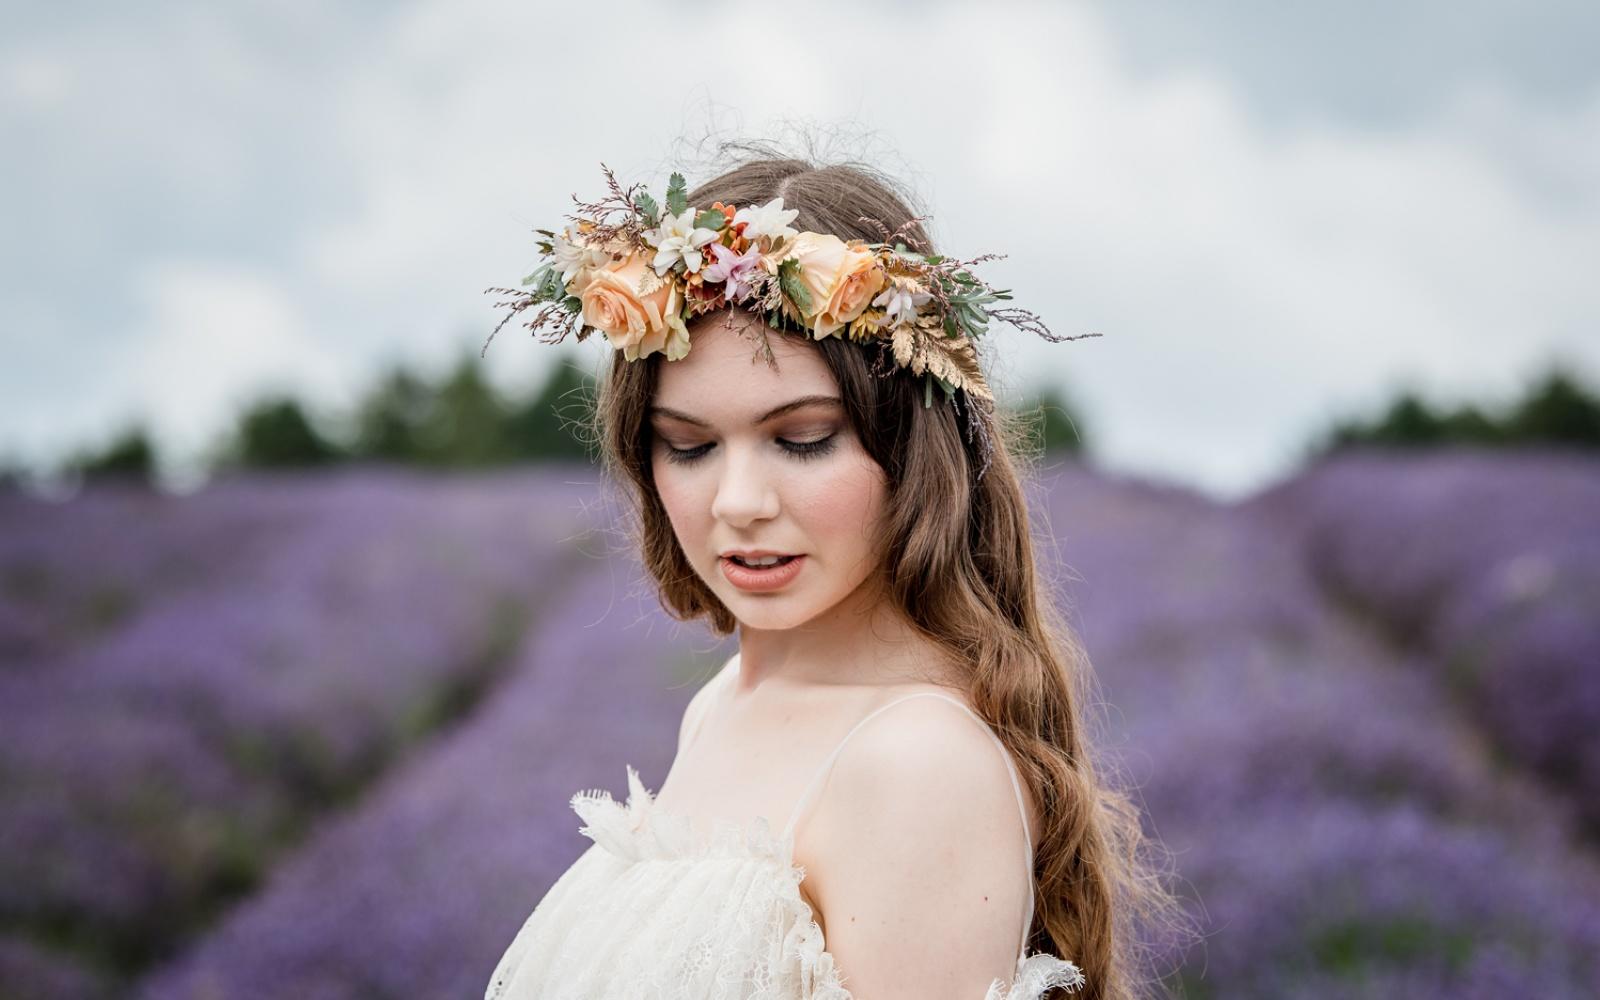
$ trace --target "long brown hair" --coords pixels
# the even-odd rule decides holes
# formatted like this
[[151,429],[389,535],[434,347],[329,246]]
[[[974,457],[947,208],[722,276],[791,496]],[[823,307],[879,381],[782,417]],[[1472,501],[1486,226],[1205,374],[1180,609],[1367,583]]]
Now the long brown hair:
[[[994,407],[963,406],[959,414],[936,392],[935,406],[924,407],[922,382],[905,372],[873,375],[874,346],[833,338],[799,338],[821,353],[837,380],[853,431],[887,476],[889,495],[882,550],[889,596],[910,623],[962,667],[967,700],[1005,742],[1043,817],[1035,859],[1036,912],[1028,951],[1050,951],[1077,963],[1088,981],[1080,997],[1126,1000],[1151,996],[1158,980],[1141,974],[1152,951],[1150,930],[1177,925],[1181,909],[1147,857],[1158,845],[1144,837],[1136,805],[1101,776],[1086,737],[1086,709],[1096,689],[1088,657],[1051,599],[1037,571],[1021,472],[1029,467],[1021,421]],[[654,396],[661,353],[630,363],[616,352],[608,375],[601,378],[593,426],[607,471],[627,487],[645,567],[655,582],[663,607],[678,621],[704,618],[719,637],[734,633],[738,621],[686,561],[653,483],[648,408]],[[786,208],[798,209],[795,228],[874,241],[883,237],[863,216],[904,231],[934,250],[894,182],[862,164],[819,165],[784,156],[757,156],[691,190],[689,204],[763,204],[781,195]],[[983,420],[993,454],[980,477],[977,437],[964,424]]]

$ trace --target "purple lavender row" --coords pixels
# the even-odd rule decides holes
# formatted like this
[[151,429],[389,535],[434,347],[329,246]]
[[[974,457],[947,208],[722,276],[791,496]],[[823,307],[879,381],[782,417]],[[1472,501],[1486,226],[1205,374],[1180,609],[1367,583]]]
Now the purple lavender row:
[[1462,697],[1472,713],[1510,757],[1568,788],[1594,830],[1600,825],[1600,460],[1569,452],[1508,453],[1460,450],[1411,459],[1368,453],[1332,461],[1260,498],[1254,503],[1297,533],[1323,585],[1401,643],[1425,653],[1441,684]]
[[116,484],[92,484],[67,501],[51,502],[0,492],[0,661],[6,673],[43,669],[58,656],[92,643],[169,595],[203,587],[270,556],[273,539],[309,519],[331,490],[288,489],[268,478],[225,480],[190,497],[176,497]]
[[623,797],[627,763],[638,767],[649,788],[658,788],[671,759],[683,706],[697,685],[731,650],[711,647],[700,629],[672,622],[636,588],[638,566],[598,560],[529,638],[512,678],[472,721],[386,779],[358,811],[329,826],[277,871],[267,889],[232,913],[203,943],[144,982],[141,997],[186,1000],[223,996],[248,998],[480,996],[498,958],[544,891],[588,845],[568,804],[573,792],[603,786]]
[[1325,603],[1291,537],[1251,509],[1232,510],[1149,485],[1114,485],[1071,469],[1053,482],[1043,507],[1062,545],[1057,572],[1116,713],[1103,720],[1102,741],[1126,748],[1122,768],[1176,861],[1205,940],[1183,954],[1167,949],[1162,964],[1192,997],[1376,997],[1384,984],[1406,984],[1406,997],[1487,996],[1514,979],[1527,987],[1514,995],[1587,996],[1600,984],[1600,874],[1575,837],[1571,804],[1495,766],[1491,746],[1452,707],[1447,690]]
[[166,954],[210,919],[216,904],[250,887],[322,811],[342,803],[470,702],[496,677],[518,637],[545,599],[563,587],[583,485],[566,486],[552,472],[465,481],[383,473],[280,483],[276,488],[323,493],[309,522],[286,530],[272,555],[201,590],[174,597],[47,673],[0,678],[0,811],[0,911],[9,929],[125,975]]
[[[1038,512],[1052,526],[1061,563],[1043,568],[1068,598],[1117,713],[1102,721],[1102,740],[1131,748],[1124,765],[1195,898],[1205,945],[1165,955],[1192,997],[1351,997],[1398,989],[1407,997],[1505,996],[1512,982],[1541,997],[1593,995],[1597,975],[1600,875],[1572,838],[1568,804],[1496,768],[1479,730],[1464,724],[1433,677],[1352,626],[1309,577],[1293,539],[1253,512],[1228,510],[1173,490],[1109,481],[1072,467],[1043,485]],[[636,569],[600,563],[529,645],[524,665],[470,723],[390,777],[361,807],[315,838],[198,946],[144,983],[144,997],[474,995],[529,908],[585,846],[566,800],[578,787],[622,788],[623,763],[637,763],[652,788],[663,778],[688,688],[664,686],[662,677],[721,662],[727,648],[683,658],[701,632],[669,621],[634,587]]]

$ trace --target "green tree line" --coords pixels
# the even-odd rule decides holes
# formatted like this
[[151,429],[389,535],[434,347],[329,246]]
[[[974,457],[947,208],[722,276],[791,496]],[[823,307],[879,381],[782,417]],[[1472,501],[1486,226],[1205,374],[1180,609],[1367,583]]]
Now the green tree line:
[[[488,381],[476,352],[466,351],[445,374],[431,380],[400,364],[381,375],[345,418],[337,421],[316,418],[301,401],[286,393],[263,396],[244,408],[207,453],[207,473],[241,469],[307,468],[354,462],[377,462],[445,469],[478,469],[524,463],[588,461],[596,453],[586,438],[596,389],[592,376],[570,361],[557,362],[542,384],[522,398],[507,398]],[[144,426],[127,427],[103,448],[80,450],[62,463],[61,473],[86,480],[154,481],[159,452]],[[1035,395],[1018,405],[1029,448],[1049,454],[1081,452],[1083,421],[1058,389]],[[21,480],[21,471],[0,469],[0,479]]]
[[[449,371],[432,381],[400,365],[383,374],[341,422],[318,420],[294,396],[264,396],[245,408],[210,451],[209,473],[248,468],[303,468],[353,462],[379,462],[446,469],[474,469],[534,462],[583,462],[595,454],[585,438],[596,389],[592,377],[570,361],[556,363],[542,384],[522,398],[507,398],[488,382],[476,353],[467,350]],[[1498,447],[1549,445],[1600,448],[1600,398],[1557,366],[1528,385],[1520,397],[1498,412],[1470,403],[1451,408],[1433,406],[1412,390],[1403,390],[1375,416],[1336,419],[1301,450],[1304,462],[1356,445],[1417,448],[1462,444]],[[128,426],[101,448],[80,450],[61,463],[60,472],[76,478],[153,482],[158,462],[157,448],[142,426]],[[1048,390],[1010,408],[1021,415],[1028,448],[1043,455],[1082,454],[1086,449],[1083,417],[1060,390]],[[21,483],[25,471],[0,461],[0,487]]]
[[1529,384],[1520,397],[1497,413],[1469,402],[1452,408],[1431,405],[1412,390],[1402,390],[1373,418],[1340,418],[1308,444],[1303,456],[1309,461],[1334,452],[1358,446],[1402,448],[1426,448],[1453,445],[1473,445],[1489,447],[1560,446],[1591,449],[1600,447],[1600,398],[1557,366]]

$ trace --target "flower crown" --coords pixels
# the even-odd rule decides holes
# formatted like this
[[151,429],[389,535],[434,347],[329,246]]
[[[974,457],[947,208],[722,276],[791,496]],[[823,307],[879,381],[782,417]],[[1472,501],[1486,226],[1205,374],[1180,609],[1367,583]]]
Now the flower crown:
[[[610,169],[602,163],[610,194],[598,202],[581,202],[562,233],[536,229],[544,262],[517,289],[491,288],[485,292],[511,296],[495,306],[510,309],[488,338],[525,309],[540,307],[524,325],[548,343],[558,343],[575,330],[580,342],[596,329],[631,362],[661,351],[670,362],[690,353],[687,320],[736,303],[760,314],[773,329],[795,329],[819,340],[837,335],[857,342],[882,341],[893,364],[925,379],[924,406],[931,406],[935,384],[953,401],[958,390],[992,405],[974,344],[994,318],[1057,342],[1079,338],[1054,336],[1037,316],[1024,309],[990,307],[1012,297],[972,274],[969,266],[1004,255],[985,255],[966,261],[920,252],[921,242],[902,232],[919,218],[890,233],[878,219],[861,218],[884,234],[878,244],[791,228],[799,210],[784,208],[782,196],[761,205],[734,206],[716,202],[704,209],[688,205],[684,176],[672,173],[662,207],[641,184],[622,189]],[[762,329],[760,341],[770,361],[773,354]]]

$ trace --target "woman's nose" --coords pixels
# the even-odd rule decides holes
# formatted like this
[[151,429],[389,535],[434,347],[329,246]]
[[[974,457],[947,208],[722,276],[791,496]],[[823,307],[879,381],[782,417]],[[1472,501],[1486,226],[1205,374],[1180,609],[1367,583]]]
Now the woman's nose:
[[730,447],[725,449],[726,456],[712,507],[713,516],[735,527],[742,527],[752,522],[775,517],[779,508],[777,491],[775,485],[759,457],[749,450]]

